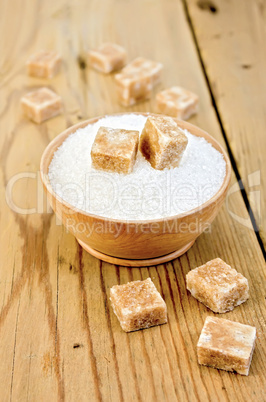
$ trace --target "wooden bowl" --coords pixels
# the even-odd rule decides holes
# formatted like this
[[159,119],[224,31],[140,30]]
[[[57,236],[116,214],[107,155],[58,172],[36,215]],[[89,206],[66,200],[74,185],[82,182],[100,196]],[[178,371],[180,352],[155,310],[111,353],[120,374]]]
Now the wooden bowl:
[[[74,207],[63,200],[54,192],[49,182],[48,173],[49,166],[55,152],[67,137],[78,129],[97,122],[102,117],[98,117],[77,124],[66,130],[55,138],[47,147],[42,156],[40,167],[41,178],[49,200],[54,211],[69,231],[72,232],[84,249],[102,260],[119,265],[134,266],[148,266],[166,262],[182,254],[192,246],[195,240],[213,220],[217,214],[225,198],[229,186],[231,171],[229,158],[219,143],[207,133],[199,128],[187,122],[177,120],[179,126],[196,136],[203,137],[217,150],[222,154],[226,164],[226,175],[223,183],[218,192],[209,200],[200,206],[188,212],[167,218],[146,220],[128,220],[110,219],[85,212]],[[90,230],[95,227],[98,230]]]

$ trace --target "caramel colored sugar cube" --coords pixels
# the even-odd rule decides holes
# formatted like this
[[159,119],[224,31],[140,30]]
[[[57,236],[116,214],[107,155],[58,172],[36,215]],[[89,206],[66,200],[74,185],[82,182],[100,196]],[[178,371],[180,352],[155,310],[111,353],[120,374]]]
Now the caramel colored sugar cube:
[[150,162],[151,166],[155,169],[161,170],[165,168],[171,168],[178,167],[182,156],[186,148],[188,141],[186,136],[171,117],[161,116],[149,116],[142,132],[140,139],[140,149],[144,157]]
[[141,57],[134,60],[122,69],[120,73],[116,74],[115,79],[117,88],[117,92],[119,101],[122,105],[127,106],[133,105],[139,101],[145,100],[150,98],[152,90],[155,85],[160,82],[161,78],[162,64],[157,62],[152,61]]
[[27,62],[27,67],[28,75],[41,78],[51,78],[57,74],[61,66],[62,60],[60,54],[55,51],[49,51],[41,50],[30,57]]
[[187,119],[198,111],[198,102],[199,100],[197,95],[179,86],[175,86],[160,92],[156,95],[155,102],[155,107],[157,112],[181,119],[185,120]]
[[235,371],[240,374],[244,375],[248,375],[254,349],[256,336],[256,328],[251,326],[219,318],[209,317],[206,318],[197,346],[198,364],[210,366],[219,369],[230,371]]
[[139,140],[139,132],[137,131],[120,129],[115,129],[104,127],[100,127],[98,131],[91,149],[92,166],[96,169],[112,172],[123,173],[127,174],[132,172],[137,153]]
[[122,68],[125,64],[126,60],[126,53],[124,49],[120,46],[116,44],[110,43],[105,43],[98,48],[94,50],[90,50],[88,54],[88,61],[90,66],[99,71],[103,73],[109,73]]
[[36,123],[40,123],[57,115],[62,112],[62,106],[61,97],[49,89],[47,88],[41,88],[41,89],[31,92],[25,95],[21,98],[21,102],[25,115]]
[[192,270],[186,275],[187,288],[195,298],[216,313],[224,313],[234,309],[234,308],[247,300],[249,296],[249,288],[247,279],[219,258],[217,258],[199,267]]
[[157,325],[163,324],[167,322],[167,308],[165,303],[160,294],[149,277],[148,279],[141,281],[135,281],[122,285],[113,286],[110,290],[110,299],[114,312],[118,319],[123,330],[129,332]]

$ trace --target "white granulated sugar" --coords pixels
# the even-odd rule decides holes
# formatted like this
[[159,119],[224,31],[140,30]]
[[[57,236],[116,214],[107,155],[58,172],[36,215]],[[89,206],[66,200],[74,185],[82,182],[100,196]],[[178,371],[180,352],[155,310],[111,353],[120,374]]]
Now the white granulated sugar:
[[179,167],[172,169],[166,169],[162,171],[153,169],[138,151],[136,163],[132,173],[127,175],[94,170],[91,165],[91,148],[98,130],[100,126],[142,131],[147,118],[141,115],[127,114],[117,116],[107,116],[101,119],[96,123],[78,130],[67,138],[55,153],[49,168],[49,177],[52,188],[62,199],[77,208],[93,214],[114,219],[137,220],[157,219],[171,216],[186,212],[199,206],[211,198],[220,188],[225,177],[226,165],[223,156],[208,143],[205,139],[197,137],[184,130],[184,132],[188,139],[188,144]]

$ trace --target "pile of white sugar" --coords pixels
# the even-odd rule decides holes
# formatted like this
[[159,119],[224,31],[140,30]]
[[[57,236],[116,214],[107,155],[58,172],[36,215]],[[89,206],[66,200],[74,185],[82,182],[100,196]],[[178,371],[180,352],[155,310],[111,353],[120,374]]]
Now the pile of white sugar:
[[153,169],[139,151],[133,172],[127,175],[94,170],[91,165],[91,148],[98,130],[101,126],[126,129],[137,130],[141,133],[147,118],[141,115],[127,114],[117,116],[107,116],[101,119],[96,123],[77,130],[65,140],[55,153],[49,168],[49,178],[52,188],[63,200],[80,209],[93,214],[114,219],[137,220],[154,219],[167,217],[186,212],[199,206],[211,198],[220,188],[225,178],[226,166],[223,156],[204,139],[194,136],[184,129],[184,132],[188,139],[188,144],[179,167],[172,169],[166,169],[162,171]]

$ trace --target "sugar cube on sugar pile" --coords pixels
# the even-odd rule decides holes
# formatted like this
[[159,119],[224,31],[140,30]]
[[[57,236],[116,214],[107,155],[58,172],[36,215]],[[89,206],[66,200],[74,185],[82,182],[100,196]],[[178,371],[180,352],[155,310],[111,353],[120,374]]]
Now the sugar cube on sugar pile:
[[106,127],[100,127],[95,138],[91,151],[92,166],[96,169],[112,172],[123,173],[127,174],[132,172],[137,153],[139,140],[139,132],[137,131],[120,129],[114,129]]
[[184,120],[188,119],[190,117],[198,111],[198,103],[199,99],[197,95],[193,93],[188,90],[178,86],[174,86],[170,88],[160,92],[156,95],[155,104],[156,112],[164,114]]
[[228,371],[234,371],[242,375],[248,375],[254,349],[256,336],[256,328],[251,326],[219,318],[209,316],[206,318],[197,346],[198,363],[201,364]]
[[125,106],[129,106],[133,105],[139,101],[145,100],[151,97],[152,90],[156,84],[160,83],[161,77],[162,65],[163,64],[140,57],[134,60],[128,64],[117,74],[115,76],[116,85],[117,89],[118,99],[121,104]]
[[[165,168],[171,168],[178,167],[180,160],[188,142],[186,135],[178,127],[175,121],[171,117],[151,116],[147,118],[146,123],[142,131],[140,141],[140,150],[145,158],[150,162],[151,166],[155,169],[161,170]],[[116,129],[105,127],[100,127],[95,138],[91,151],[92,166],[96,169],[127,174],[132,172],[137,155],[139,139],[139,132],[130,130]]]
[[120,69],[125,66],[127,56],[124,48],[116,44],[112,43],[104,43],[99,48],[92,50],[88,51],[88,62],[90,66],[96,70],[106,74]]
[[36,123],[40,123],[57,115],[62,112],[62,104],[61,97],[51,90],[47,88],[43,87],[43,88],[30,92],[25,95],[21,98],[21,104],[25,114],[28,118],[32,120]]
[[187,288],[195,298],[216,313],[224,313],[234,309],[234,308],[247,300],[249,296],[249,290],[248,281],[244,276],[233,269],[220,258],[217,258],[199,267],[192,270],[186,275]]
[[61,66],[62,59],[59,53],[55,51],[49,51],[41,50],[31,56],[26,63],[27,67],[28,75],[41,78],[47,78],[45,79],[51,78],[57,74]]
[[161,324],[167,323],[167,308],[165,303],[157,289],[149,277],[148,279],[141,281],[133,281],[123,285],[115,285],[110,290],[110,299],[113,310],[119,321],[122,328],[125,332],[129,332],[138,330]]
[[140,140],[140,149],[144,157],[150,162],[151,166],[155,169],[161,170],[165,168],[171,168],[178,167],[182,156],[186,148],[188,141],[186,136],[171,117],[161,116],[149,116],[142,132]]

